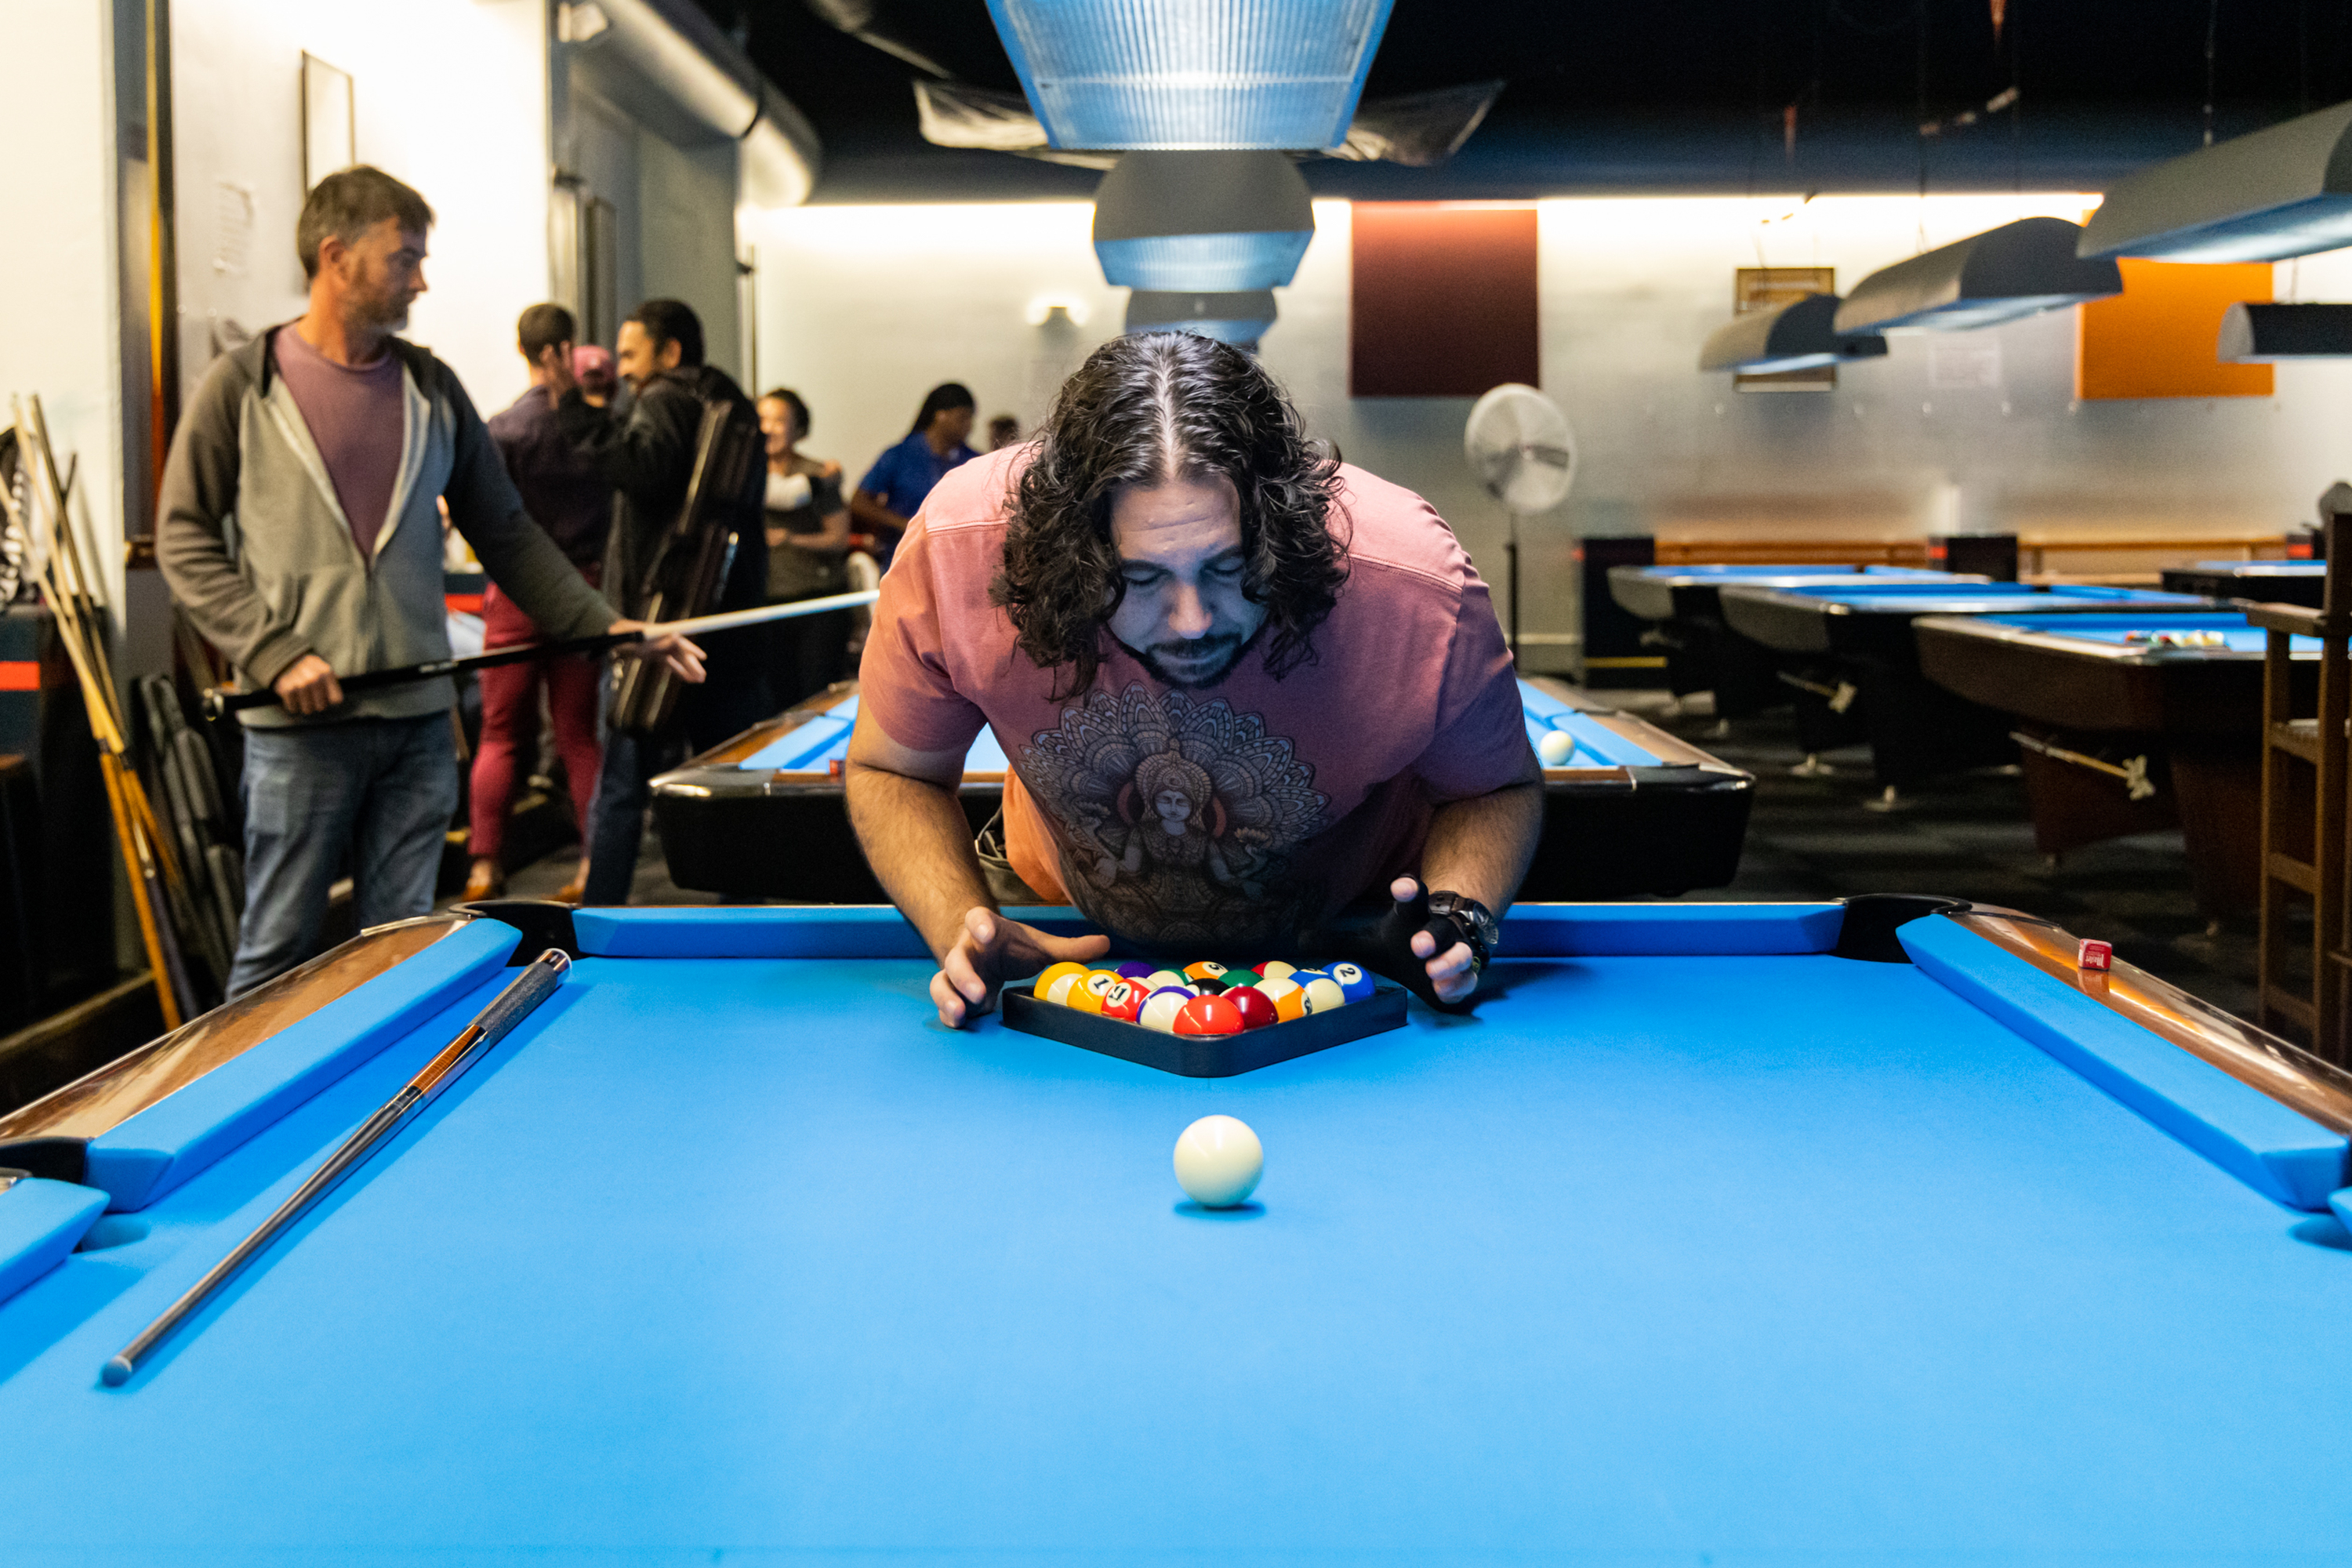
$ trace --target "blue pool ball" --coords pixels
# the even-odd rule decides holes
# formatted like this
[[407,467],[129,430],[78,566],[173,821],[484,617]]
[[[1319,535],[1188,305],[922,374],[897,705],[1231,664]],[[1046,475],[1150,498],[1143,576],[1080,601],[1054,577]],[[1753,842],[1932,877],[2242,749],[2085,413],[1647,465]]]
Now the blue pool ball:
[[1343,963],[1331,965],[1328,972],[1329,977],[1339,984],[1348,1002],[1354,1003],[1369,998],[1374,992],[1375,983],[1371,975],[1360,966],[1353,963]]

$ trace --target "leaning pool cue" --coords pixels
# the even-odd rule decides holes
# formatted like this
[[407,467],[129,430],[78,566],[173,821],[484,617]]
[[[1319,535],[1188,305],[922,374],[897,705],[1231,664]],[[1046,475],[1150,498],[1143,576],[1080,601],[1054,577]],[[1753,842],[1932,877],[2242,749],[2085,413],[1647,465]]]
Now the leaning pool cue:
[[555,991],[571,961],[561,950],[548,949],[503,990],[485,1010],[334,1152],[310,1178],[268,1217],[102,1368],[102,1380],[118,1386],[133,1375],[142,1361],[239,1270],[466,1071]]
[[[505,665],[570,655],[601,653],[621,646],[676,635],[692,637],[870,605],[878,598],[878,590],[867,590],[719,613],[647,626],[637,632],[604,634],[553,642],[518,645],[394,668],[337,676],[345,692],[402,685]],[[278,699],[271,689],[238,691],[215,687],[203,692],[202,706],[207,719],[215,721],[232,711],[275,704]]]

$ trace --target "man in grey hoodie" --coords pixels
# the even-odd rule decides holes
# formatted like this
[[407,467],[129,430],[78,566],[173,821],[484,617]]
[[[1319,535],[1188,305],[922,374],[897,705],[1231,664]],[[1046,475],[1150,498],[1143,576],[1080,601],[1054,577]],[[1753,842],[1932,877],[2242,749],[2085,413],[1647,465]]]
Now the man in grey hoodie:
[[[439,501],[503,592],[551,638],[637,629],[620,618],[527,514],[483,424],[453,372],[428,352],[395,337],[425,284],[422,268],[433,213],[413,188],[364,165],[330,175],[311,192],[298,223],[295,245],[310,283],[307,313],[216,361],[206,373],[173,440],[163,480],[156,554],[174,596],[195,627],[227,656],[247,683],[275,690],[278,706],[244,710],[247,905],[227,994],[236,996],[318,952],[330,886],[349,866],[362,927],[428,912],[446,830],[458,801],[448,716],[455,692],[447,679],[381,689],[347,700],[336,676],[446,657]],[[701,679],[700,649],[668,637],[624,650],[663,659],[686,680]]]

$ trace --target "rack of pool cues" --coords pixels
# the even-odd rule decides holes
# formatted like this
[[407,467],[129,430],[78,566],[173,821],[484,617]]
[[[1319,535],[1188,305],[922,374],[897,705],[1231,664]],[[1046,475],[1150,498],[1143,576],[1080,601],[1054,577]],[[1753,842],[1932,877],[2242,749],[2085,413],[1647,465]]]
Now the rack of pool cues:
[[163,826],[135,763],[132,735],[115,679],[106,630],[104,605],[88,568],[71,516],[72,468],[58,464],[39,398],[12,399],[19,463],[26,470],[22,499],[0,485],[0,504],[27,543],[35,578],[73,670],[96,745],[115,834],[165,1029],[172,1030],[205,1009],[187,960],[192,947],[218,984],[226,982],[230,957],[216,920],[208,919],[174,843],[176,835]]

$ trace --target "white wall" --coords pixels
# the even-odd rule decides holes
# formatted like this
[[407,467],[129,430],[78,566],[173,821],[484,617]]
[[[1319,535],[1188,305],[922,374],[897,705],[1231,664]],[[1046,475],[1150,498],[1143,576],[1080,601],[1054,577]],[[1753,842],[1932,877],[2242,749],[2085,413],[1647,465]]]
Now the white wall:
[[306,290],[292,239],[302,201],[299,72],[305,50],[352,75],[358,156],[415,186],[436,211],[426,282],[406,335],[452,363],[486,415],[509,403],[528,383],[512,335],[518,313],[547,296],[548,131],[545,0],[412,0],[392,10],[351,0],[208,0],[173,7],[183,365],[190,387],[222,346],[301,312]]
[[121,604],[123,488],[123,381],[115,229],[116,145],[110,6],[6,0],[0,16],[0,143],[17,151],[8,165],[9,238],[0,248],[0,300],[7,301],[6,331],[0,332],[0,395],[39,395],[60,463],[79,456],[76,515],[89,542],[94,541],[110,603]]
[[[1527,524],[1524,590],[1529,630],[1558,635],[1575,629],[1570,563],[1574,534],[1910,536],[1960,529],[2050,534],[2279,531],[2310,518],[2313,498],[2352,468],[2352,364],[2280,365],[2275,397],[2079,404],[2073,397],[2075,312],[2061,311],[1956,339],[1897,338],[1887,359],[1845,367],[1835,394],[1734,394],[1728,379],[1695,369],[1702,342],[1730,315],[1736,268],[1833,265],[1842,289],[1886,263],[2025,215],[2080,217],[2096,197],[2065,193],[2017,196],[1590,199],[1538,203],[1543,381],[1577,429],[1582,461],[1574,494],[1555,513]],[[816,206],[769,216],[760,229],[761,377],[797,387],[815,411],[811,450],[840,458],[855,477],[882,447],[902,436],[924,390],[944,378],[969,382],[985,416],[1007,409],[1034,425],[1067,366],[1120,327],[1125,292],[1104,285],[1087,239],[1091,209],[1078,203],[964,206]],[[1499,580],[1505,519],[1470,478],[1459,444],[1468,399],[1350,399],[1347,395],[1349,207],[1318,201],[1318,233],[1262,351],[1319,434],[1339,441],[1349,459],[1424,493],[1453,523],[1484,570]],[[2352,255],[2279,268],[2282,296],[2352,298]],[[1998,385],[1945,386],[1959,368],[1937,344],[1998,347]],[[1078,302],[1085,323],[1030,325],[1034,305],[1057,297]]]

